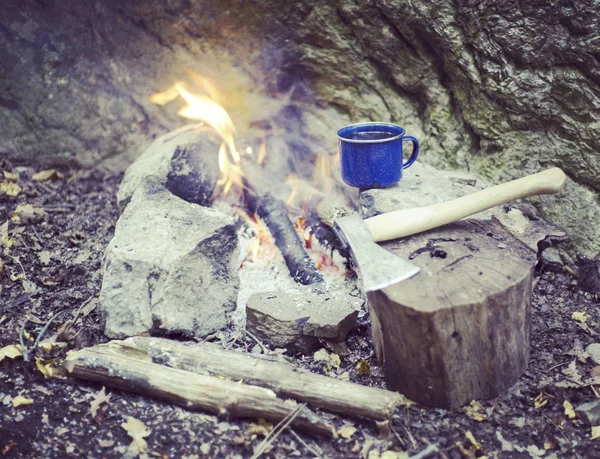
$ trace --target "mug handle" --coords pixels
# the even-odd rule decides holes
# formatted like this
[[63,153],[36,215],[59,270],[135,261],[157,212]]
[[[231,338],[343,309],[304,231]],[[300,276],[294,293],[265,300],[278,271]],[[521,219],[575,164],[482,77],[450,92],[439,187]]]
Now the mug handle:
[[403,164],[402,169],[406,169],[412,165],[415,161],[417,158],[419,151],[419,144],[416,138],[412,136],[403,136],[401,141],[408,141],[412,142],[413,145],[413,149],[411,154],[408,160]]

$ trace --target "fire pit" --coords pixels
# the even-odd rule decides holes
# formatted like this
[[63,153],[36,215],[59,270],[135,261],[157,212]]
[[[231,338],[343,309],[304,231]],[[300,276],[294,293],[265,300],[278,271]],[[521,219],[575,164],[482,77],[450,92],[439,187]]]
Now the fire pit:
[[[12,425],[1,453],[24,452],[17,422],[24,420],[63,446],[50,455],[80,454],[64,438],[63,424],[35,396],[36,391],[52,404],[48,386],[59,394],[61,419],[90,410],[94,423],[109,422],[135,439],[126,454],[136,455],[156,440],[135,417],[115,425],[110,399],[128,403],[135,398],[82,383],[73,401],[55,378],[59,367],[70,375],[212,413],[211,423],[227,424],[227,416],[259,418],[251,436],[268,432],[269,421],[315,436],[337,437],[345,454],[378,455],[391,447],[427,454],[495,454],[494,449],[539,455],[545,450],[594,447],[578,437],[584,426],[569,401],[579,400],[598,372],[578,374],[592,359],[595,321],[590,297],[576,291],[569,265],[576,250],[595,254],[599,233],[596,94],[598,14],[589,4],[507,6],[462,2],[450,5],[392,2],[239,2],[25,2],[8,1],[0,18],[0,56],[5,64],[0,80],[0,213],[0,286],[2,339],[0,400],[11,412],[0,416],[0,426]],[[565,194],[502,207],[450,226],[383,245],[419,267],[421,273],[404,284],[363,292],[364,275],[331,229],[333,221],[353,212],[367,219],[402,208],[418,207],[489,187],[488,183],[464,169],[497,183],[534,173],[558,165],[569,175]],[[334,133],[342,126],[371,119],[402,125],[422,143],[420,159],[393,190],[359,190],[347,188],[340,178]],[[118,218],[113,240],[110,218],[96,228],[79,214],[110,194],[99,169],[126,173],[118,189]],[[597,292],[597,259],[581,256],[579,285]],[[514,428],[544,432],[536,446],[516,444]],[[290,430],[283,436],[314,456],[331,455],[333,441],[324,454]],[[347,425],[353,416],[376,420],[381,432],[364,423],[366,436]],[[573,239],[561,253],[553,247],[567,232],[543,219],[565,226]],[[205,456],[230,454],[226,447],[193,449]],[[455,410],[424,410],[391,390],[397,390],[422,404]],[[103,265],[90,240],[102,232]],[[228,439],[243,454],[251,452],[235,434]],[[167,404],[152,410],[172,410],[167,425],[183,413]],[[546,274],[532,299],[539,272],[551,269],[560,274]],[[159,431],[134,405],[124,407]],[[503,432],[476,427],[487,418]],[[82,422],[81,438],[97,443]],[[594,404],[579,411],[593,420]],[[557,426],[565,442],[547,434]],[[565,350],[561,337],[571,338],[572,350]],[[253,454],[264,454],[271,435]],[[109,448],[111,432],[97,447]],[[78,194],[90,200],[87,207],[77,201]]]
[[[297,167],[294,161],[295,135],[276,126],[289,121],[287,100],[269,102],[282,105],[273,118],[264,120],[262,127],[247,125],[236,136],[236,127],[227,112],[218,102],[221,97],[215,85],[203,76],[193,74],[191,79],[198,92],[193,94],[182,81],[150,97],[155,103],[166,104],[181,96],[186,104],[178,111],[181,116],[202,123],[181,128],[158,139],[127,171],[119,191],[119,204],[123,212],[113,241],[107,251],[101,303],[107,317],[106,333],[113,338],[146,332],[204,337],[226,330],[232,319],[242,329],[231,333],[244,333],[246,303],[253,293],[277,292],[297,304],[287,309],[287,319],[272,317],[280,325],[287,323],[284,341],[268,334],[264,319],[249,323],[249,329],[268,342],[285,343],[296,349],[314,350],[318,338],[343,341],[355,323],[362,301],[346,253],[331,229],[319,220],[316,203],[334,201],[344,204],[351,193],[334,175],[336,155],[309,152]],[[250,317],[270,317],[268,312],[259,308]],[[301,305],[306,294],[312,299]]]

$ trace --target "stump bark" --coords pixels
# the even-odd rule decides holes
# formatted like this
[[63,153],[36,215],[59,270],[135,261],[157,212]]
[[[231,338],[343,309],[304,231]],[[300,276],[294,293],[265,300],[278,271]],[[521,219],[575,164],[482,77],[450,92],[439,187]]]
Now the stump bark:
[[415,401],[428,406],[454,408],[476,399],[497,396],[513,384],[525,370],[529,355],[532,281],[537,258],[534,252],[515,238],[497,222],[468,220],[408,238],[382,244],[386,249],[421,266],[421,272],[411,279],[368,295],[371,316],[373,340],[377,355],[383,365],[387,384]]

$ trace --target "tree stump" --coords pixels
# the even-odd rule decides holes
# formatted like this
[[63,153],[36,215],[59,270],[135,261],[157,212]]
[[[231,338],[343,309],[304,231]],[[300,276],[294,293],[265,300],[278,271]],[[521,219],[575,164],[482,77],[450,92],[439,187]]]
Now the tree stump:
[[383,244],[386,249],[420,266],[422,272],[407,281],[368,294],[371,316],[373,340],[377,355],[383,365],[387,384],[420,404],[453,409],[475,399],[497,396],[513,384],[525,370],[529,355],[532,283],[537,257],[535,252],[514,237],[496,221],[464,220],[436,230]]
[[[384,369],[388,385],[421,404],[447,408],[457,407],[473,399],[495,397],[513,384],[526,368],[530,345],[531,297],[534,269],[543,250],[568,237],[563,229],[539,218],[531,205],[521,203],[495,207],[464,221],[381,245],[420,266],[421,272],[411,279],[368,295],[375,349]],[[363,190],[359,196],[363,218],[398,209],[424,206],[466,195],[487,187],[476,177],[468,174],[439,170],[421,163],[415,163],[396,186],[380,190]]]

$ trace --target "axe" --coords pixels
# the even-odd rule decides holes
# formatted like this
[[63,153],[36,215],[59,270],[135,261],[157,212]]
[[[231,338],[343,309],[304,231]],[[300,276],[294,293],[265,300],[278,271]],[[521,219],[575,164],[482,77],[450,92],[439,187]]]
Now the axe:
[[403,237],[435,228],[488,209],[527,196],[558,193],[563,189],[566,179],[564,172],[558,168],[553,168],[464,196],[456,199],[423,207],[398,210],[382,214],[363,220],[359,215],[355,214],[335,219],[333,229],[342,242],[351,252],[361,271],[366,292],[381,289],[408,279],[419,272],[419,267],[393,254],[376,243]]

